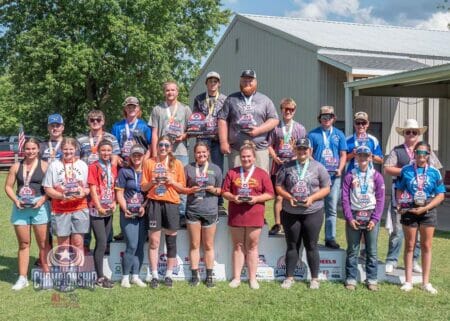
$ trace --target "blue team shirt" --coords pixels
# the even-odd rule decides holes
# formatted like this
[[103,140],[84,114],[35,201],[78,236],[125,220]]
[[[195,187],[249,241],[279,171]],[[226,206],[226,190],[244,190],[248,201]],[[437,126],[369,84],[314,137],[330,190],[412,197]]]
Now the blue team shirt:
[[[375,136],[368,134],[364,141],[358,141],[355,139],[355,135],[349,136],[348,136],[346,140],[347,146],[347,153],[352,153],[354,148],[364,145],[370,148],[372,154],[376,156],[383,157],[382,150],[378,140]],[[350,160],[347,168],[347,172],[350,172],[355,166],[355,158],[354,158]]]
[[[445,186],[441,175],[439,171],[435,168],[431,166],[428,166],[425,183],[423,191],[426,193],[427,199],[432,198],[437,194],[446,192]],[[402,168],[400,176],[396,183],[396,188],[403,191],[406,190],[413,196],[418,189],[416,174],[413,164],[407,165]],[[418,176],[423,175],[425,169],[419,166],[418,171]]]
[[[340,160],[340,151],[347,151],[347,145],[345,136],[343,132],[335,127],[330,127],[332,128],[326,131],[326,135],[329,141],[329,146],[335,159],[336,166],[335,170],[338,168]],[[323,155],[323,151],[327,148],[324,141],[322,127],[317,127],[308,133],[308,137],[311,143],[311,147],[313,148],[313,158],[321,163],[330,171],[330,168],[326,166],[325,158],[324,160]],[[330,130],[333,132],[330,135]]]
[[[137,119],[137,124],[134,130],[132,130],[134,123],[129,125],[131,135],[135,142],[148,149],[151,145],[151,141],[152,135],[151,127],[148,126],[146,122],[141,119]],[[126,130],[125,128],[126,120],[124,119],[115,123],[112,128],[111,132],[116,138],[119,143],[119,145],[122,149],[124,143],[127,139],[126,134]]]

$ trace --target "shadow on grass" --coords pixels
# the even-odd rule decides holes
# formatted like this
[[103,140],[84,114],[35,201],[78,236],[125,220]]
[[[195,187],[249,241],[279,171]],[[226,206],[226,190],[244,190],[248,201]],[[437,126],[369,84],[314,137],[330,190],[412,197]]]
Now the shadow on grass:
[[[18,275],[17,258],[15,257],[4,256],[0,255],[0,281],[7,282],[13,284],[17,279]],[[34,267],[33,265],[36,260],[36,257],[30,255],[28,276],[30,276],[31,271]]]

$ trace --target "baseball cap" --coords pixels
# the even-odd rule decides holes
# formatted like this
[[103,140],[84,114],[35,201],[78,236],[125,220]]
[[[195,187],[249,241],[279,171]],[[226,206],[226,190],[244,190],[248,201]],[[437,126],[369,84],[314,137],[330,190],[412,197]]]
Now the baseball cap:
[[322,106],[320,109],[320,114],[318,115],[327,114],[334,114],[334,107],[332,106]]
[[132,105],[137,105],[135,106],[139,105],[139,100],[135,97],[131,96],[126,98],[123,104],[123,106]]
[[367,146],[363,145],[358,147],[357,146],[356,153],[357,154],[365,154],[370,155],[372,154],[370,148]]
[[248,69],[247,70],[243,70],[241,74],[241,77],[245,77],[256,78],[256,72],[254,70]]
[[310,148],[310,142],[308,138],[302,138],[296,142],[296,148]]
[[63,117],[59,114],[52,114],[48,116],[48,125],[55,124],[63,124]]
[[135,154],[140,154],[144,155],[145,153],[145,149],[141,145],[137,144],[133,146],[132,147],[130,151],[130,155]]
[[356,112],[354,115],[354,120],[359,120],[357,119],[362,120],[369,121],[368,114],[365,112],[363,112],[359,111],[361,112]]
[[211,71],[207,73],[206,77],[206,81],[210,78],[215,78],[219,80],[220,82],[221,77],[220,79],[220,75],[219,73],[214,71]]

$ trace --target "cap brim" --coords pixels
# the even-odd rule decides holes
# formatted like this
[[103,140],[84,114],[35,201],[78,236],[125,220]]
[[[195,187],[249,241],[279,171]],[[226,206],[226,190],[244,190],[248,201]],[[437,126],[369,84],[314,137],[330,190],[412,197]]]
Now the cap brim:
[[406,130],[417,130],[419,131],[419,135],[423,135],[427,130],[428,128],[429,127],[425,126],[421,128],[408,128],[396,127],[395,129],[397,133],[401,136],[404,136],[403,132]]

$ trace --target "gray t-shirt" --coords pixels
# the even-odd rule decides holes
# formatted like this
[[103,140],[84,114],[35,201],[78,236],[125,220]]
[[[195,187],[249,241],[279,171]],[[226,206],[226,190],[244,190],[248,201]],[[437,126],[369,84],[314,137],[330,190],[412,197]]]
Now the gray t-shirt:
[[[307,168],[304,179],[308,191],[308,195],[310,195],[325,187],[330,186],[330,177],[325,167],[317,161],[310,159],[308,168]],[[281,186],[288,192],[291,194],[294,189],[298,185],[300,175],[299,175],[297,167],[297,162],[294,160],[283,165],[280,169],[276,177],[276,185]],[[309,208],[301,207],[303,206],[292,207],[289,201],[283,198],[282,209],[291,214],[310,214],[315,212],[324,206],[324,199],[313,202]],[[300,173],[303,167],[300,163]]]
[[[188,120],[192,113],[190,108],[182,103],[178,102],[177,103],[176,115],[173,115],[175,109],[174,105],[169,107],[165,102],[163,102],[155,106],[154,106],[150,117],[148,123],[148,125],[154,128],[157,128],[157,132],[158,138],[164,135],[167,135],[168,132],[172,130],[169,123],[169,114],[174,117],[174,122],[175,128],[179,128],[179,134],[183,134],[186,130]],[[183,155],[187,156],[188,154],[187,146],[186,141],[183,141],[179,143],[174,143],[173,147],[173,151],[174,155]]]
[[250,124],[253,126],[259,126],[269,119],[278,119],[278,114],[272,100],[263,94],[256,92],[252,97],[250,103],[246,103],[244,96],[241,92],[236,92],[227,97],[224,103],[222,110],[219,112],[218,117],[220,119],[226,120],[228,125],[228,137],[229,143],[234,150],[239,150],[245,140],[250,140],[254,142],[257,150],[265,150],[269,145],[268,141],[269,131],[256,137],[252,137],[243,131],[242,132],[243,124]]
[[[186,209],[188,214],[207,215],[214,215],[218,213],[218,196],[205,191],[194,194],[189,194],[187,197],[187,205]],[[217,187],[221,187],[222,183],[222,173],[219,167],[209,161],[207,172],[207,183],[205,178],[206,185],[211,185]],[[190,187],[199,185],[196,178],[196,170],[195,163],[192,163],[185,166],[186,186]],[[204,169],[204,165],[199,168],[199,173],[203,173]]]

